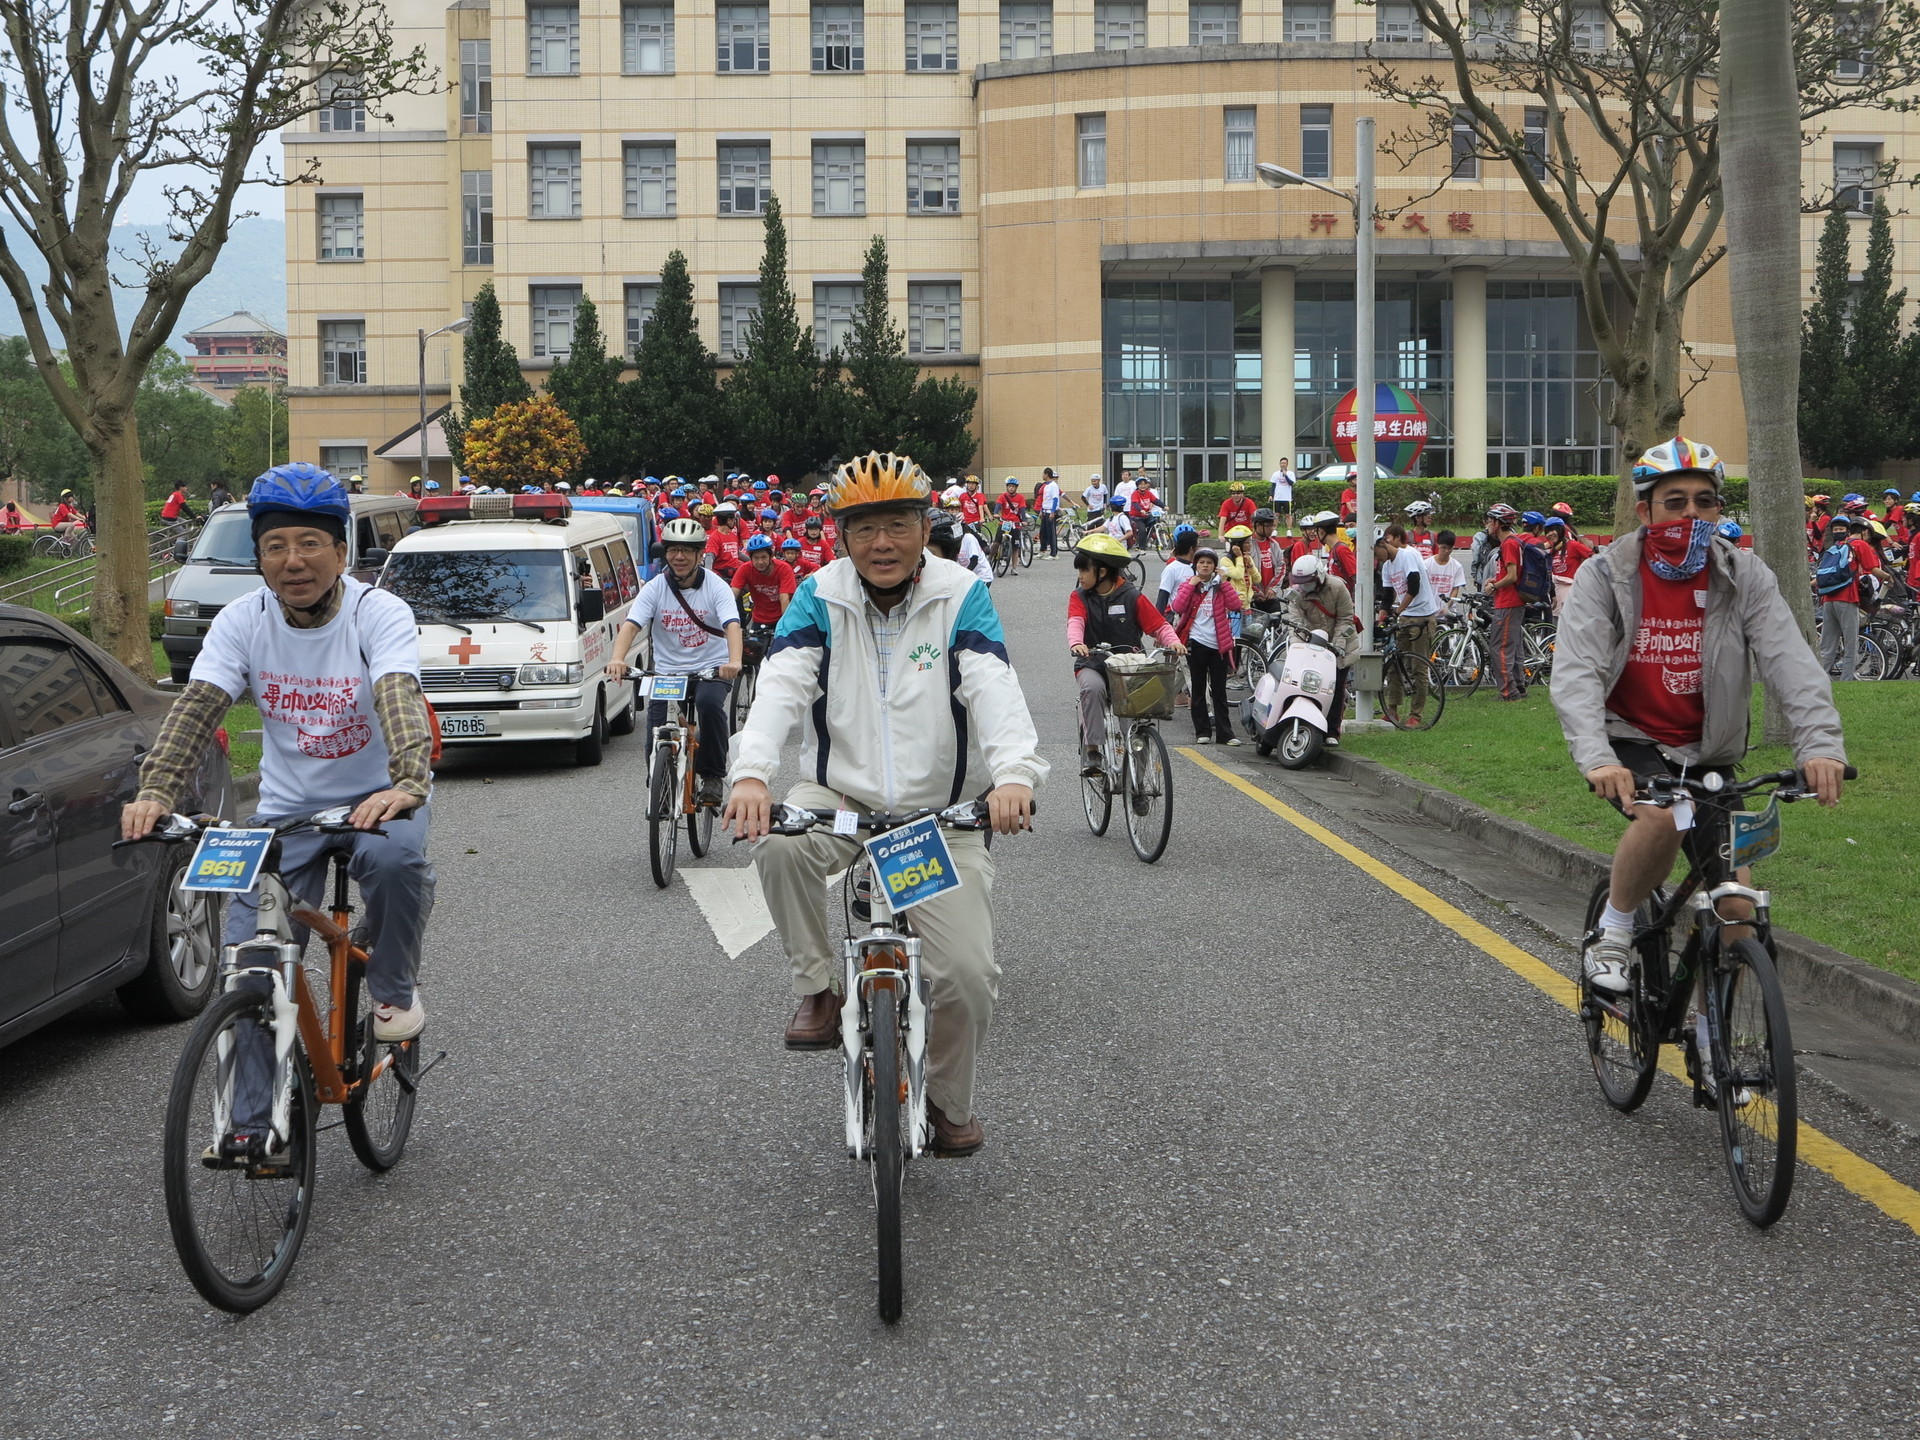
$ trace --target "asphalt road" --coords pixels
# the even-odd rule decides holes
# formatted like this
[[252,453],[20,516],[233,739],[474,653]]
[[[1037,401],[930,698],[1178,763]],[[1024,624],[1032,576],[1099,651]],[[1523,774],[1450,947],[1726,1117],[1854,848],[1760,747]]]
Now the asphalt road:
[[[843,1153],[835,1062],[780,1048],[791,993],[776,938],[729,960],[683,882],[659,893],[645,872],[639,741],[615,741],[601,769],[504,753],[456,758],[439,782],[433,849],[441,880],[425,971],[432,1040],[453,1055],[429,1080],[406,1160],[384,1178],[362,1172],[338,1131],[323,1135],[316,1215],[294,1278],[270,1308],[238,1322],[201,1304],[173,1258],[161,1203],[158,1141],[167,1075],[185,1030],[140,1028],[103,1003],[0,1053],[0,1437],[319,1435],[697,1436],[1912,1437],[1920,1416],[1920,1236],[1804,1166],[1787,1219],[1760,1235],[1734,1209],[1712,1122],[1667,1079],[1630,1119],[1599,1101],[1571,1016],[1493,960],[1245,796],[1176,756],[1176,839],[1159,866],[1141,867],[1119,832],[1090,837],[1074,792],[1071,682],[1058,635],[1068,568],[1045,561],[995,588],[1055,774],[1037,835],[996,847],[1003,995],[979,1079],[989,1147],[973,1159],[918,1164],[908,1175],[907,1314],[891,1329],[874,1316],[869,1181]],[[1388,851],[1382,857],[1554,965],[1571,957],[1432,871]],[[1810,1115],[1910,1184],[1920,1177],[1913,1149],[1856,1117]],[[1245,749],[1210,753],[1284,796],[1279,770]],[[1339,815],[1288,797],[1337,831]],[[698,867],[744,865],[730,848]]]

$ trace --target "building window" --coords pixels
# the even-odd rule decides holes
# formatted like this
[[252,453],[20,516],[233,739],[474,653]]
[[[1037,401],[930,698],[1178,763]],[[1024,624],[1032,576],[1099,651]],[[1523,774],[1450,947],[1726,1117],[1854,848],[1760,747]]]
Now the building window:
[[1324,179],[1331,177],[1331,163],[1332,107],[1321,105],[1301,106],[1301,175],[1307,178]]
[[352,446],[319,446],[319,466],[338,477],[364,474],[367,465],[368,449],[365,445]]
[[1468,39],[1483,43],[1514,40],[1518,38],[1517,13],[1514,5],[1490,3],[1485,0],[1475,0],[1470,7]]
[[460,47],[460,63],[461,131],[468,134],[491,133],[492,90],[490,41],[462,41]]
[[1052,6],[1045,3],[1016,3],[1012,0],[1002,0],[1000,7],[1000,59],[1005,60],[1044,58],[1052,54]]
[[1288,43],[1330,43],[1333,37],[1332,0],[1288,0],[1283,13],[1283,37]]
[[527,11],[528,55],[527,74],[532,75],[576,75],[580,68],[580,29],[578,6],[530,6]]
[[862,286],[857,283],[815,283],[814,288],[814,327],[816,352],[823,357],[834,351],[845,354],[851,341],[854,318],[861,302]]
[[363,239],[364,210],[362,195],[323,195],[317,198],[319,229],[319,259],[323,261],[360,260],[364,258]]
[[1876,190],[1880,179],[1881,146],[1877,144],[1836,143],[1833,148],[1835,199],[1842,208],[1852,213],[1869,213],[1874,207]]
[[1605,51],[1609,46],[1611,37],[1607,11],[1601,6],[1581,5],[1573,8],[1569,33],[1572,46],[1576,51],[1591,52]]
[[1225,111],[1224,177],[1228,182],[1256,180],[1255,157],[1256,112],[1254,107],[1227,107]]
[[669,217],[677,214],[677,178],[676,147],[673,143],[627,145],[624,154],[624,207],[627,218]]
[[1872,64],[1870,45],[1874,28],[1883,17],[1880,5],[1870,0],[1844,0],[1836,7],[1834,24],[1836,43],[1843,46],[1853,42],[1862,48],[1850,54],[1844,54],[1836,61],[1834,75],[1836,79],[1858,82],[1868,78]]
[[578,144],[534,146],[529,148],[530,195],[529,213],[531,218],[578,218],[581,213],[581,153]]
[[463,262],[468,265],[491,265],[493,261],[493,237],[494,215],[492,174],[490,170],[462,172]]
[[770,70],[770,32],[769,9],[764,5],[722,5],[716,11],[717,69],[719,73],[764,73]]
[[1145,0],[1100,0],[1094,6],[1094,49],[1098,51],[1115,51],[1143,47],[1147,44],[1146,25],[1147,17]]
[[318,83],[318,96],[321,106],[318,115],[318,127],[321,132],[336,133],[351,133],[364,132],[366,128],[365,104],[357,77],[341,72],[323,74]]
[[905,68],[909,72],[958,71],[958,4],[938,4],[909,4],[905,7],[906,25],[906,55]]
[[671,5],[628,5],[622,7],[622,69],[626,74],[669,74],[675,71],[674,44],[675,12]]
[[657,283],[644,284],[630,284],[625,287],[626,352],[629,358],[636,356],[647,323],[651,319],[658,302],[661,288]]
[[322,322],[320,326],[321,348],[321,384],[326,385],[357,385],[366,383],[365,324],[363,320]]
[[718,147],[719,200],[718,213],[723,216],[761,216],[771,193],[770,143],[754,144],[723,144]]
[[856,142],[815,142],[813,146],[813,212],[817,215],[864,215],[866,206],[865,143]]
[[1462,108],[1456,108],[1453,114],[1452,129],[1452,178],[1458,180],[1480,180],[1480,160],[1477,153],[1478,143],[1470,113]]
[[864,6],[857,4],[815,4],[811,7],[811,69],[817,73],[848,73],[864,71]]
[[1523,119],[1523,140],[1533,175],[1537,178],[1544,178],[1546,174],[1546,161],[1548,150],[1548,111],[1543,107],[1530,107],[1525,109]]
[[961,309],[961,286],[958,282],[940,283],[909,283],[908,290],[908,349],[911,354],[959,354],[962,348]]
[[758,310],[757,284],[724,284],[719,287],[719,354],[723,357],[739,357],[745,354],[749,323]]
[[957,141],[909,143],[907,147],[907,209],[909,214],[958,214],[960,207],[959,145]]
[[1415,6],[1402,0],[1381,0],[1376,9],[1376,40],[1383,42],[1416,42],[1423,39],[1423,32]]
[[529,293],[531,316],[531,356],[563,359],[570,354],[575,315],[582,292],[579,286],[531,287]]
[[1225,3],[1203,3],[1193,0],[1189,5],[1189,45],[1235,44],[1239,42],[1240,24],[1240,7],[1236,0],[1229,0]]
[[1078,185],[1082,188],[1099,188],[1106,184],[1107,171],[1106,156],[1106,115],[1078,115],[1077,120]]

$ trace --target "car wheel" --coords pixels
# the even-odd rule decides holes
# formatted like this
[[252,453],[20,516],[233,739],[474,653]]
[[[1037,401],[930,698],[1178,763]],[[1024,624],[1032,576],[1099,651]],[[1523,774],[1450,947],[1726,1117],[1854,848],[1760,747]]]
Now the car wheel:
[[580,767],[591,767],[600,765],[603,759],[607,734],[604,691],[596,695],[595,710],[591,726],[587,734],[575,742],[574,763]]
[[624,736],[634,733],[637,727],[640,701],[638,697],[637,687],[629,683],[626,688],[628,703],[620,713],[608,721],[608,734],[614,736]]
[[183,891],[178,887],[192,855],[191,847],[169,846],[156,890],[149,925],[147,967],[117,991],[125,1007],[139,1019],[165,1023],[191,1018],[201,1011],[214,991],[221,951],[221,907],[219,897],[212,893]]

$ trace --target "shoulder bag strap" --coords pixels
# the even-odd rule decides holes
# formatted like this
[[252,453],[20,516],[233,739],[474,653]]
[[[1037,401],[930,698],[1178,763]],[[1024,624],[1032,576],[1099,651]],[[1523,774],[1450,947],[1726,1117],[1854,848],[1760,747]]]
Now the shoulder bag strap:
[[670,575],[665,578],[665,583],[689,618],[702,630],[708,634],[717,638],[725,638],[725,628],[716,628],[706,623],[696,614],[687,600],[681,587],[675,584]]

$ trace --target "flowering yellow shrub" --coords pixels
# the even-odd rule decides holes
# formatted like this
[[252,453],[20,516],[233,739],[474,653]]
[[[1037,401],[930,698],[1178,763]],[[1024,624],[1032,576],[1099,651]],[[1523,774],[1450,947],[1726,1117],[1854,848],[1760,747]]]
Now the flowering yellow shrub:
[[515,490],[524,485],[569,480],[583,465],[587,451],[575,422],[544,392],[524,402],[502,404],[492,414],[473,420],[464,432],[463,469],[476,483]]

